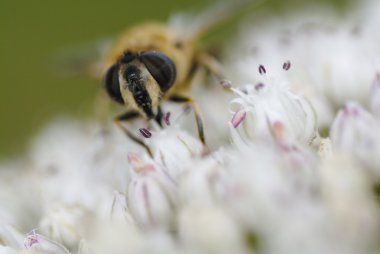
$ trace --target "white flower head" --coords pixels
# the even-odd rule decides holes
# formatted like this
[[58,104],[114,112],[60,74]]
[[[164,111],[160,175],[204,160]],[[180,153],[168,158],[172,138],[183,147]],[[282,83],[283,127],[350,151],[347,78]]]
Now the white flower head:
[[238,152],[234,152],[232,157],[227,164],[228,170],[230,176],[226,189],[225,196],[228,206],[236,215],[241,220],[245,227],[256,228],[265,228],[268,222],[274,223],[273,219],[280,220],[286,216],[299,206],[307,202],[316,185],[315,170],[318,164],[315,157],[308,150],[301,147],[286,146],[273,142],[269,139],[262,139],[250,144],[245,148]]
[[[124,187],[126,183],[126,169],[127,161],[125,157],[126,149],[121,147],[116,138],[111,135],[107,136],[100,133],[98,125],[85,124],[77,122],[65,121],[60,120],[53,123],[45,130],[32,145],[31,159],[31,165],[34,175],[38,175],[40,183],[38,186],[40,190],[43,201],[47,203],[64,203],[68,205],[74,205],[79,204],[84,207],[96,211],[102,204],[101,200],[106,201],[108,197],[108,193],[116,188],[121,191]],[[114,156],[114,160],[110,160],[110,154]],[[106,145],[108,141],[111,145]]]
[[177,187],[176,183],[166,171],[159,165],[149,158],[144,158],[136,154],[130,153],[128,156],[128,160],[131,165],[131,179],[128,185],[127,198],[127,204],[134,219],[139,226],[143,228],[154,228],[158,227],[171,228],[176,216],[174,212],[177,204]]
[[228,179],[228,173],[225,171],[224,166],[213,157],[209,157],[194,161],[192,165],[179,177],[178,181],[179,197],[181,204],[193,205],[196,204],[200,205],[215,204],[221,202],[225,194],[225,184]]
[[279,66],[278,61],[291,60],[294,67],[288,76],[289,80],[289,86],[298,91],[302,91],[310,100],[316,110],[319,126],[326,128],[331,124],[336,107],[343,106],[348,100],[355,100],[365,104],[368,97],[368,92],[373,74],[380,67],[378,26],[380,5],[374,0],[353,2],[352,9],[347,9],[346,15],[339,15],[331,9],[313,5],[308,9],[304,9],[300,12],[292,12],[281,15],[275,14],[262,21],[255,20],[256,15],[242,26],[241,33],[231,50],[230,60],[232,67],[230,71],[238,82],[246,82],[254,77],[253,69],[260,64]]
[[[310,144],[317,135],[316,118],[312,105],[305,98],[290,91],[286,84],[277,82],[274,80],[267,79],[254,85],[246,85],[243,89],[231,88],[239,97],[232,100],[231,105],[233,116],[230,126],[232,131],[237,130],[240,134],[240,136],[249,140],[256,137],[265,136],[273,136],[276,140],[291,141],[297,141],[306,144]],[[262,73],[266,68],[260,66]]]
[[148,143],[153,152],[153,156],[155,161],[165,168],[168,173],[175,179],[176,179],[183,169],[192,164],[193,160],[201,156],[205,153],[205,148],[198,138],[195,138],[185,131],[181,130],[178,126],[174,125],[175,126],[169,126],[156,132],[154,132]]
[[366,167],[371,170],[374,175],[380,178],[380,157],[378,156],[380,153],[380,123],[375,120],[373,116],[358,104],[354,102],[350,102],[341,109],[337,115],[331,127],[330,134],[333,146],[333,149],[341,151],[352,155]]

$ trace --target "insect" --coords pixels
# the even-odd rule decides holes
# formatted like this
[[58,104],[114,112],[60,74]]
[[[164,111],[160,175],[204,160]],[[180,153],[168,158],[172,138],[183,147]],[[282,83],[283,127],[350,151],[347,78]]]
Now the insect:
[[155,120],[160,126],[163,116],[161,105],[163,101],[169,101],[187,104],[193,109],[200,141],[205,145],[204,127],[198,106],[194,100],[186,95],[190,88],[197,69],[204,68],[212,73],[217,77],[222,78],[221,70],[217,61],[207,53],[199,50],[197,43],[202,36],[213,27],[225,20],[250,1],[232,1],[223,3],[215,8],[205,12],[194,19],[193,24],[181,30],[165,24],[155,23],[147,23],[134,26],[121,35],[115,42],[106,55],[105,64],[104,86],[110,98],[126,107],[127,111],[123,114],[115,118],[115,123],[133,140],[144,147],[152,157],[152,152],[142,139],[130,131],[123,123],[141,117],[147,120]]

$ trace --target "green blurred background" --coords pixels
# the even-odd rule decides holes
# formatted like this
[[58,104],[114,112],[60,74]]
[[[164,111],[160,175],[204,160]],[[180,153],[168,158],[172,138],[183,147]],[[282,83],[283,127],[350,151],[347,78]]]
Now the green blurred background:
[[[56,56],[76,48],[83,48],[92,41],[113,36],[125,29],[128,25],[148,20],[157,20],[164,21],[172,14],[177,12],[202,10],[203,6],[208,6],[217,2],[210,0],[206,1],[198,0],[187,1],[183,0],[138,1],[122,0],[93,1],[87,0],[76,0],[56,1],[52,0],[22,1],[0,0],[0,80],[1,91],[0,108],[0,159],[12,157],[23,151],[33,134],[50,120],[63,115],[78,118],[91,118],[94,114],[94,108],[95,98],[100,86],[99,81],[89,79],[84,76],[66,77],[58,70],[59,66],[56,62]],[[268,4],[260,7],[260,11],[282,12],[304,4],[308,1],[273,0]],[[237,22],[236,17],[233,22],[223,29],[219,28],[214,34],[215,39],[226,31],[232,31]],[[320,1],[339,8],[344,6],[344,0],[329,1]],[[241,13],[245,15],[256,10],[252,7]]]

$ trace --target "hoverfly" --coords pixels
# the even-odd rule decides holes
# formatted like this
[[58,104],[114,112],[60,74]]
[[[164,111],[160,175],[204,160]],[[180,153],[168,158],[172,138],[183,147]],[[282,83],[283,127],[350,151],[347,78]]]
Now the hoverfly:
[[243,0],[235,1],[231,0],[205,12],[192,20],[193,24],[189,25],[187,29],[177,29],[167,24],[153,23],[140,24],[130,28],[117,39],[106,55],[104,66],[104,86],[110,98],[126,107],[127,111],[123,114],[115,118],[116,124],[133,140],[144,147],[151,156],[150,149],[141,138],[133,134],[122,122],[142,117],[147,120],[154,120],[161,125],[163,115],[161,105],[162,101],[169,101],[187,104],[194,110],[199,139],[205,145],[204,129],[200,112],[195,101],[185,94],[191,87],[197,68],[204,68],[220,79],[222,76],[218,62],[208,54],[199,50],[197,42],[208,31],[235,13],[250,1]]

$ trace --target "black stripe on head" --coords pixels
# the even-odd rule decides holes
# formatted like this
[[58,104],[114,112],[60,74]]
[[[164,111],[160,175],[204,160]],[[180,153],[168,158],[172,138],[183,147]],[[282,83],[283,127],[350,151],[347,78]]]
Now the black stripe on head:
[[119,67],[117,64],[113,64],[108,70],[104,78],[104,85],[107,92],[110,97],[117,102],[121,104],[125,104],[123,99],[120,91],[119,78],[118,71],[119,73]]
[[159,85],[162,92],[168,91],[174,83],[176,78],[176,68],[173,62],[169,57],[162,53],[158,52],[143,52],[139,57],[139,58]]
[[154,114],[152,110],[152,101],[144,83],[143,79],[141,79],[141,72],[137,67],[132,65],[132,66],[127,67],[124,73],[124,78],[126,79],[127,83],[128,90],[132,93],[135,101],[139,108],[141,108],[144,112],[147,118],[150,119],[154,117]]

